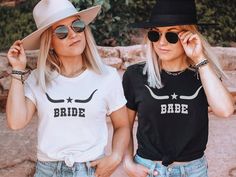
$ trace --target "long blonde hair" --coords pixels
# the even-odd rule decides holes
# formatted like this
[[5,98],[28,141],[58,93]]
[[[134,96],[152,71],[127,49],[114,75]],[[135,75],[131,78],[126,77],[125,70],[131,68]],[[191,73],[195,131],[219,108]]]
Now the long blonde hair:
[[[162,81],[161,83],[161,78],[160,74],[161,68],[160,60],[153,47],[153,45],[151,41],[149,41],[146,35],[145,40],[146,46],[143,51],[146,59],[146,64],[143,71],[143,74],[147,74],[148,78],[148,83],[150,87],[157,88],[162,88],[163,86]],[[215,53],[206,39],[202,36],[198,30],[196,25],[180,25],[182,26],[178,26],[183,30],[190,31],[199,35],[200,39],[202,43],[204,56],[209,62],[215,71],[218,76],[219,77],[228,78],[222,69],[222,68],[219,62],[218,56]],[[193,64],[191,60],[191,59],[188,58],[188,63]]]
[[[56,70],[59,74],[61,71],[62,64],[61,62],[58,58],[56,53],[50,49],[51,43],[52,30],[53,29],[49,28],[42,34],[38,59],[37,65],[38,83],[43,90],[46,91],[46,87],[50,82],[53,78],[52,72]],[[89,69],[99,74],[105,74],[107,71],[98,52],[95,41],[90,29],[87,25],[84,32],[85,32],[86,45],[83,54],[82,52],[82,57],[84,65]]]

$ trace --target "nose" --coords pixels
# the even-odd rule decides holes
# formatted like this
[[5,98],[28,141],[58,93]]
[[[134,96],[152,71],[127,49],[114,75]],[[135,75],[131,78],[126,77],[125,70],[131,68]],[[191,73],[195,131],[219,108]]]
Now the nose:
[[165,37],[165,33],[162,33],[160,36],[160,37],[159,41],[158,41],[160,45],[167,45],[168,43],[168,42]]
[[70,27],[68,27],[69,31],[68,32],[68,37],[70,38],[74,38],[75,37],[77,33]]

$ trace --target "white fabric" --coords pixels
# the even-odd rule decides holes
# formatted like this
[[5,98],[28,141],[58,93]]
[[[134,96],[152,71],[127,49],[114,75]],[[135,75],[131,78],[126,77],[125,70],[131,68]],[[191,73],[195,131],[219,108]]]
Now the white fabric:
[[[106,116],[117,110],[126,104],[126,101],[124,96],[120,78],[117,72],[114,68],[108,67],[109,74],[103,75],[99,75],[88,69],[83,72],[80,76],[73,78],[69,78],[59,75],[51,82],[47,89],[47,93],[50,98],[59,102],[57,103],[50,102],[46,95],[37,84],[36,79],[36,71],[33,71],[27,80],[25,86],[25,96],[29,98],[36,106],[39,120],[38,135],[38,149],[37,156],[40,161],[64,161],[70,166],[75,162],[82,162],[94,160],[103,155],[105,146],[107,145],[108,133],[106,122]],[[87,100],[91,96],[91,100],[85,103],[79,103],[74,100]]]

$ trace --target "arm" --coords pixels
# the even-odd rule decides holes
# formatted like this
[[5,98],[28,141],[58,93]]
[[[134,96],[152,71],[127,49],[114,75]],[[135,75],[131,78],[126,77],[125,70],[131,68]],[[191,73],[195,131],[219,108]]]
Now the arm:
[[133,128],[135,120],[136,114],[136,112],[130,109],[128,109],[128,115],[130,128],[130,132],[131,136],[128,147],[126,151],[123,164],[126,172],[130,177],[146,177],[148,175],[149,169],[141,165],[137,164],[133,161],[134,148],[133,137]]
[[233,99],[231,95],[228,91],[223,85],[219,78],[216,75],[209,64],[207,64],[199,69],[199,72],[202,84],[206,94],[209,105],[214,113],[218,116],[221,117],[226,117],[230,116],[233,112],[234,110],[233,103]]
[[126,167],[133,162],[134,147],[133,138],[133,128],[135,120],[136,114],[136,112],[130,109],[127,110],[128,114],[130,129],[130,136],[131,136],[127,150],[125,154],[124,161],[124,166]]
[[120,163],[124,154],[124,153],[127,148],[130,137],[129,134],[129,124],[127,116],[127,112],[125,106],[114,112],[110,115],[114,131],[112,141],[112,154],[101,159],[95,161],[91,163],[91,166],[96,166],[96,170],[95,175],[97,175],[103,177],[107,177],[111,175],[115,170]]
[[[7,100],[6,111],[8,126],[13,129],[20,129],[27,125],[32,118],[35,111],[35,105],[28,99],[24,96],[24,86],[22,82],[14,78],[12,78],[12,80]],[[20,41],[16,41],[10,49],[7,56],[14,70],[21,70],[21,71],[25,70],[26,64],[26,58],[22,44]]]
[[[219,79],[217,77],[210,65],[210,63],[199,68],[199,72],[202,84],[205,91],[207,97],[208,103],[214,113],[218,116],[223,117],[227,117],[231,115],[233,113],[234,109],[233,104],[234,104],[232,96],[230,94]],[[187,32],[183,32],[179,33],[180,40],[183,47],[187,56],[192,59],[195,64],[199,63],[200,62],[204,60],[203,48],[201,40],[198,34],[194,34],[189,31]]]

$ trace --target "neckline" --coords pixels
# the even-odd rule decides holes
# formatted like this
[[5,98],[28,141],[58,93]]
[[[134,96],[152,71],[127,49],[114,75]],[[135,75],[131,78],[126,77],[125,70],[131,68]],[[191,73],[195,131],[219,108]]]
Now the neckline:
[[172,76],[178,76],[182,74],[183,73],[188,70],[189,67],[188,67],[184,69],[179,71],[168,71],[164,69],[161,70],[164,71],[167,75]]
[[84,78],[89,72],[89,69],[86,68],[83,72],[76,76],[72,77],[68,77],[61,74],[56,71],[55,70],[58,79],[66,81],[72,81]]

